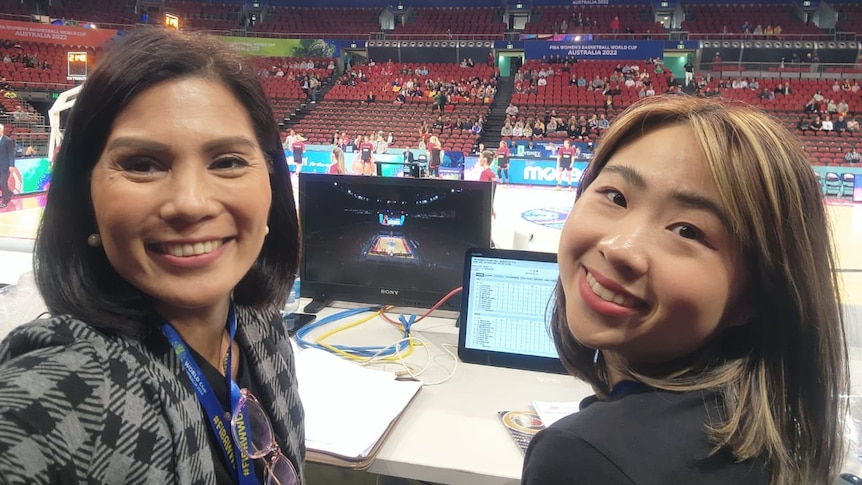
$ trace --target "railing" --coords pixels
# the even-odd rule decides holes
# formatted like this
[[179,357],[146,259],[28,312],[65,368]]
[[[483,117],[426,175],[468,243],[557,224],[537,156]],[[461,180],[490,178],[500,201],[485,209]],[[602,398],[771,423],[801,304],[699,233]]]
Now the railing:
[[18,81],[11,79],[7,79],[8,82],[12,91],[19,93],[23,91],[36,91],[40,92],[49,91],[55,91],[60,92],[65,91],[74,87],[81,82],[54,83],[46,82],[30,82]]
[[857,34],[853,32],[817,33],[806,34],[802,33],[798,33],[774,35],[767,36],[738,33],[729,33],[715,32],[711,33],[691,32],[684,32],[687,40],[734,41],[837,41],[841,40],[848,41],[855,41]]
[[770,78],[778,78],[791,80],[806,79],[862,79],[862,67],[855,64],[809,63],[777,63],[755,62],[730,62],[724,61],[720,63],[701,63],[698,73],[702,74],[711,73],[714,78],[721,79],[731,79],[739,77]]
[[[277,32],[239,31],[235,29],[215,30],[200,29],[201,31],[221,36],[242,36],[266,38],[279,38],[359,40],[409,40],[424,41],[463,40],[467,41],[486,40],[520,40],[521,31],[498,33],[447,33],[433,34],[377,32],[363,33],[323,32]],[[856,41],[859,34],[855,32],[789,33],[768,36],[737,33],[709,32],[670,31],[659,33],[643,32],[635,33],[583,32],[579,34],[589,36],[594,40],[699,40],[724,41]],[[119,24],[100,22],[93,22],[100,28],[123,30],[134,28],[137,24],[132,20],[128,23]],[[31,17],[0,13],[0,19],[28,22],[32,22]],[[528,35],[549,36],[554,32],[528,33]],[[89,22],[84,19],[78,22]],[[577,32],[568,35],[579,35]]]

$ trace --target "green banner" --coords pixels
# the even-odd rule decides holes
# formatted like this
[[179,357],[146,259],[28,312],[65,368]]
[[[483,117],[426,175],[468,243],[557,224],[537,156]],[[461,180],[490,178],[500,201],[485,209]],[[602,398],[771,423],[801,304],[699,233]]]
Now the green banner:
[[333,57],[337,47],[321,39],[279,39],[232,37],[220,37],[223,41],[231,45],[238,51],[246,55],[268,57]]

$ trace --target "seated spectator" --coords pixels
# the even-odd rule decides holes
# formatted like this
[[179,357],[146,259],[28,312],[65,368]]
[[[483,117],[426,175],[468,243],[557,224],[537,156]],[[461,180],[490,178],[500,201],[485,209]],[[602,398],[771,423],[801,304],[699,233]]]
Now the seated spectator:
[[803,132],[812,131],[811,122],[807,116],[802,116],[799,120],[796,125],[796,129]]
[[473,124],[471,128],[471,132],[476,135],[481,135],[483,130],[483,126],[479,120],[478,120],[473,123]]
[[856,117],[849,117],[851,118],[847,120],[847,131],[851,133],[854,133],[860,130],[860,126],[858,122],[855,118]]
[[857,151],[855,145],[850,151],[845,154],[844,158],[846,162],[851,163],[859,163],[862,159],[862,155]]
[[574,121],[570,121],[565,127],[566,135],[571,139],[576,139],[579,134],[578,124]]
[[764,87],[759,96],[760,99],[765,100],[772,101],[775,97],[775,93],[767,88]]
[[840,135],[847,131],[847,124],[844,115],[839,115],[837,119],[833,123],[833,130]]
[[19,122],[24,122],[29,121],[30,117],[29,113],[23,110],[20,105],[15,108],[12,114],[14,121]]
[[511,104],[506,108],[505,113],[509,116],[517,116],[519,112],[519,111],[518,107],[513,104]]
[[518,120],[513,127],[512,132],[512,136],[517,137],[525,136],[524,135],[524,125],[523,121]]
[[369,92],[369,93],[365,99],[364,103],[374,103],[376,100],[376,96],[373,92]]
[[833,131],[834,127],[833,121],[832,121],[830,116],[827,114],[821,123],[821,128],[819,128],[823,131]]
[[543,138],[545,133],[546,127],[544,123],[541,119],[537,119],[534,124],[532,129],[533,133],[533,136],[539,138]]
[[600,114],[599,117],[597,125],[597,134],[601,134],[604,130],[608,129],[610,124],[608,119],[607,119],[605,114]]
[[840,115],[844,115],[848,114],[849,110],[849,105],[847,101],[843,100],[838,103],[836,107],[837,109],[837,113]]
[[811,130],[816,131],[818,131],[822,129],[822,120],[820,116],[816,116],[810,125]]
[[512,125],[508,120],[504,125],[501,130],[501,136],[506,137],[511,137],[513,134],[513,129]]

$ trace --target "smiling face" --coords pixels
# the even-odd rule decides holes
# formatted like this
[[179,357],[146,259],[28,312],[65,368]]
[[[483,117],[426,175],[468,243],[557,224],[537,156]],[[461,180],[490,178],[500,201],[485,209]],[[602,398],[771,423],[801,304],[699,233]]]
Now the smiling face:
[[565,313],[570,331],[582,345],[616,353],[629,362],[651,364],[667,362],[687,355],[701,347],[726,326],[743,323],[738,302],[744,278],[719,202],[719,194],[701,150],[689,126],[673,125],[657,129],[624,145],[615,152],[593,182],[578,199],[563,228],[558,254],[562,286],[566,297]]
[[122,277],[155,300],[156,309],[163,315],[189,310],[225,305],[233,289],[257,258],[263,244],[271,198],[268,163],[258,143],[248,112],[222,84],[200,78],[183,78],[163,82],[145,90],[130,102],[114,121],[106,146],[92,172],[91,192],[95,215],[104,250],[111,264]]

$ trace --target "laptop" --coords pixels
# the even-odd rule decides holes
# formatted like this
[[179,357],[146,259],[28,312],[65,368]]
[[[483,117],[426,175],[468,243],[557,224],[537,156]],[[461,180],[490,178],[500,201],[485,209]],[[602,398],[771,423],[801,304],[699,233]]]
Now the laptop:
[[549,324],[555,288],[559,273],[555,254],[538,252],[495,249],[469,249],[466,254],[459,328],[458,355],[463,362],[546,372],[565,373],[552,339]]

